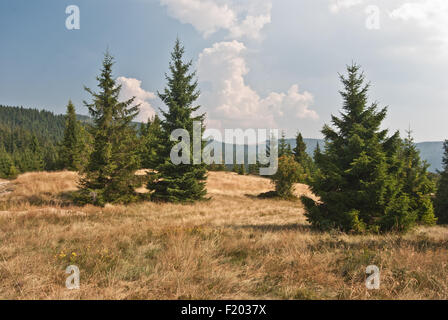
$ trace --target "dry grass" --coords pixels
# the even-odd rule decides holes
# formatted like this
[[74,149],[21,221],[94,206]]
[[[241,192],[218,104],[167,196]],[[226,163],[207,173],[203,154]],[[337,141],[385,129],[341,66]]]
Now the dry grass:
[[[308,228],[301,203],[255,198],[258,193],[269,191],[272,187],[267,179],[224,173],[210,173],[208,184],[210,200],[192,205],[182,205],[143,203],[130,206],[109,206],[105,208],[69,206],[63,199],[65,193],[76,188],[76,174],[68,172],[56,173],[35,173],[23,175],[13,182],[13,192],[0,197],[0,247],[0,299],[223,299],[448,299],[448,229],[440,227],[418,229],[409,235],[357,236],[313,232]],[[369,291],[364,286],[366,265],[375,264],[381,269],[381,290]],[[77,265],[81,272],[81,290],[66,290],[65,285],[65,268],[72,264]],[[296,194],[311,194],[306,186],[296,185]]]

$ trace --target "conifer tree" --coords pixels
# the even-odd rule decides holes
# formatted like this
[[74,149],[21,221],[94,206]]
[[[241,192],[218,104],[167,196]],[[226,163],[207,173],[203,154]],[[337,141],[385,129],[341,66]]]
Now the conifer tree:
[[295,161],[300,164],[304,171],[305,179],[308,181],[315,169],[314,170],[314,165],[313,161],[306,151],[306,145],[300,132],[299,132],[296,137],[296,145],[294,149],[292,151]]
[[136,183],[135,172],[138,168],[139,164],[136,147],[137,143],[136,131],[131,123],[138,113],[138,105],[133,105],[134,98],[121,102],[118,97],[122,86],[118,86],[112,74],[113,58],[110,54],[106,53],[103,62],[101,74],[97,77],[99,92],[95,93],[90,88],[84,88],[92,97],[93,101],[90,103],[84,102],[93,120],[91,131],[93,138],[93,149],[86,167],[83,171],[83,177],[80,182],[81,188],[81,194],[80,201],[89,202],[99,205],[107,203],[128,203],[137,199],[134,188]]
[[87,149],[87,143],[85,135],[87,134],[77,119],[74,105],[70,100],[67,106],[66,119],[63,141],[60,150],[60,160],[62,168],[75,171],[81,170],[84,166],[88,158]]
[[45,165],[44,162],[44,158],[42,149],[40,144],[36,136],[34,135],[33,135],[29,152],[27,153],[29,171],[41,171],[43,170]]
[[158,157],[158,152],[161,147],[161,141],[162,131],[160,118],[156,114],[152,119],[148,119],[147,125],[142,125],[141,130],[142,148],[140,151],[141,164],[142,168],[147,169],[155,169],[157,165]]
[[279,157],[278,162],[278,168],[275,174],[270,177],[275,186],[275,195],[281,198],[285,199],[289,199],[294,198],[293,191],[293,185],[300,180],[301,175],[303,174],[303,170],[300,164],[296,162],[292,155],[284,155]]
[[8,154],[3,146],[0,146],[0,178],[14,178],[17,176],[18,172],[14,164],[12,157]]
[[427,170],[429,166],[428,164],[420,159],[420,153],[416,147],[409,129],[408,134],[403,143],[402,158],[404,164],[403,177],[403,185],[402,192],[409,197],[409,210],[416,213],[418,222],[428,225],[433,225],[436,221],[431,195],[435,192],[435,188],[434,184],[429,177]]
[[[170,140],[170,136],[173,131],[177,129],[183,129],[189,132],[191,141],[193,138],[193,121],[201,122],[201,131],[203,134],[204,128],[202,124],[205,118],[205,114],[196,114],[200,106],[195,105],[195,101],[198,99],[199,95],[195,78],[195,72],[189,72],[193,61],[183,62],[184,49],[179,40],[177,38],[171,57],[171,61],[169,65],[170,75],[166,74],[167,85],[163,92],[157,94],[169,109],[166,111],[161,110],[164,119],[160,122],[162,127],[160,141],[161,148],[158,151],[158,156],[156,170],[157,174],[150,174],[148,185],[148,189],[153,191],[152,198],[157,201],[182,202],[189,202],[203,199],[206,193],[205,185],[206,177],[206,168],[205,163],[193,164],[193,143],[190,144],[189,156],[190,162],[189,164],[182,163],[177,165],[173,163],[170,158],[171,149],[178,143]],[[201,155],[204,146],[201,142]]]
[[313,226],[322,229],[336,228],[346,232],[351,231],[355,232],[389,230],[405,231],[415,222],[416,218],[408,209],[409,205],[409,199],[401,193],[400,166],[397,157],[400,145],[399,132],[387,138],[387,130],[380,130],[380,126],[386,115],[387,107],[377,111],[377,103],[367,106],[369,84],[365,84],[364,76],[358,65],[347,66],[348,76],[340,76],[344,89],[340,92],[344,102],[341,117],[332,116],[332,122],[335,128],[325,125],[322,131],[325,137],[326,143],[325,152],[316,155],[316,162],[320,171],[313,179],[311,186],[314,193],[322,200],[318,203],[308,197],[301,197],[307,211],[306,216]]
[[291,155],[292,153],[291,147],[289,143],[287,143],[284,130],[282,132],[281,137],[279,141],[278,148],[278,156],[280,157],[286,155]]
[[435,201],[435,211],[437,219],[439,224],[448,224],[448,140],[445,140],[443,147],[444,149],[443,165],[443,169],[440,173],[440,178],[437,185],[437,191]]

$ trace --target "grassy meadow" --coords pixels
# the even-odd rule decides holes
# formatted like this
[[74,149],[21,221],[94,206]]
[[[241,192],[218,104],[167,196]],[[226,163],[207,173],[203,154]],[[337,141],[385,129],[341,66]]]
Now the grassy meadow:
[[[207,186],[210,200],[189,205],[144,203],[127,206],[108,205],[104,208],[90,206],[78,207],[70,205],[69,193],[77,188],[77,173],[64,171],[53,173],[25,173],[12,182],[0,181],[0,299],[448,299],[448,229],[440,226],[416,229],[408,234],[356,235],[317,232],[310,229],[300,202],[257,198],[258,194],[272,190],[273,186],[268,179],[225,172],[210,172]],[[65,286],[65,267],[77,264],[81,273],[81,286],[79,290],[68,290]],[[381,271],[381,286],[379,290],[367,290],[365,284],[367,265],[378,265]],[[295,195],[311,194],[307,186],[295,185]]]

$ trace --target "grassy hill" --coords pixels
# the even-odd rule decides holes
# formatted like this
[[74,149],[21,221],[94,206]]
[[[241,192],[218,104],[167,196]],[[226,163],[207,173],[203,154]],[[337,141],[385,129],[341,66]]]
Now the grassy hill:
[[[420,228],[406,235],[353,235],[317,232],[310,229],[300,202],[256,198],[258,194],[273,189],[268,179],[223,172],[210,172],[207,187],[211,200],[188,205],[174,204],[141,203],[130,206],[76,207],[66,201],[66,194],[76,189],[77,174],[72,172],[27,173],[12,181],[0,197],[0,299],[448,299],[448,229],[443,227]],[[374,264],[380,268],[381,286],[379,290],[365,290],[366,266]],[[79,290],[67,290],[65,268],[74,264],[80,268],[81,285]],[[306,185],[296,185],[295,193],[311,195]]]

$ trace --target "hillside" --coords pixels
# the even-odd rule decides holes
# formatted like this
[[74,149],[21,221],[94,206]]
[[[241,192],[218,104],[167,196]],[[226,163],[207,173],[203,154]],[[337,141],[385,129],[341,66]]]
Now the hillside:
[[[209,172],[208,201],[188,205],[172,204],[142,203],[130,206],[74,207],[67,200],[67,194],[76,189],[77,173],[69,172],[41,173],[25,173],[7,187],[13,192],[0,196],[0,299],[448,299],[448,229],[441,227],[421,228],[405,235],[350,235],[334,233],[321,233],[310,230],[300,202],[256,198],[257,194],[270,190],[272,186],[267,179],[222,172]],[[365,289],[366,266],[376,264],[381,269],[381,289],[372,291]],[[81,277],[80,290],[67,290],[65,268],[70,265],[79,266]],[[296,185],[296,194],[310,194],[306,185]]]
[[[24,148],[31,143],[32,137],[36,136],[40,144],[46,152],[43,159],[49,159],[50,163],[46,165],[45,169],[51,170],[53,165],[51,162],[52,157],[51,153],[54,153],[57,143],[62,139],[65,120],[63,115],[56,115],[49,111],[33,109],[28,109],[21,107],[10,107],[0,105],[0,151],[3,144],[7,153],[13,153],[13,150]],[[421,157],[430,164],[430,171],[435,172],[442,169],[441,164],[443,153],[443,141],[438,142],[424,142],[415,144],[421,153]],[[307,152],[312,156],[318,142],[322,149],[325,142],[321,139],[315,139],[305,138],[304,141],[307,146]],[[90,119],[88,116],[78,115],[78,119],[82,122],[89,123]],[[292,147],[295,147],[295,139],[287,139],[287,141]],[[244,146],[236,145],[237,150],[243,150]],[[220,147],[222,142],[214,142]],[[141,123],[134,123],[138,128]]]

